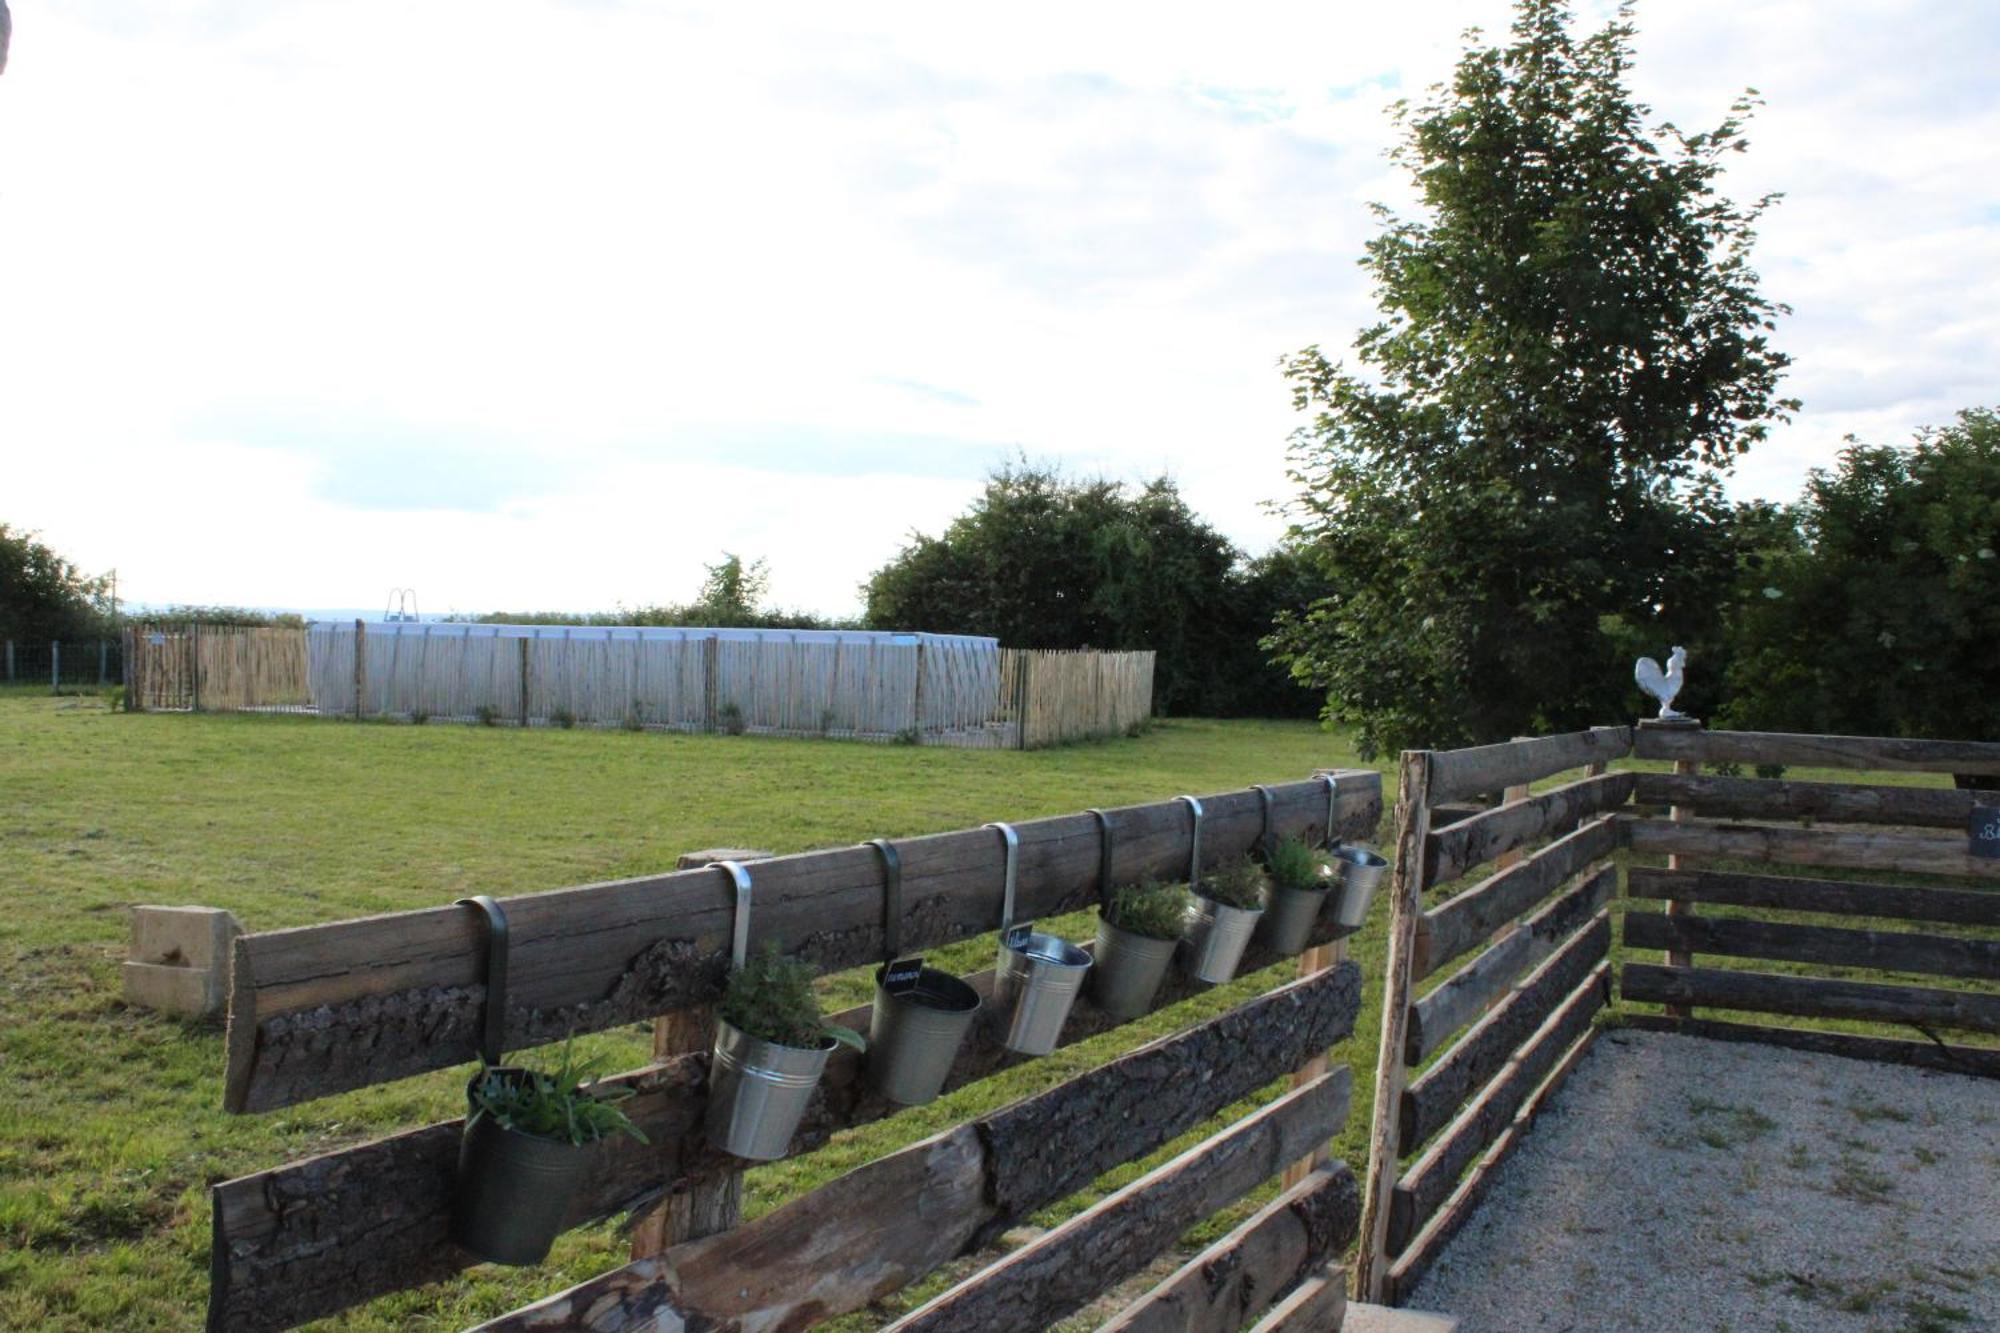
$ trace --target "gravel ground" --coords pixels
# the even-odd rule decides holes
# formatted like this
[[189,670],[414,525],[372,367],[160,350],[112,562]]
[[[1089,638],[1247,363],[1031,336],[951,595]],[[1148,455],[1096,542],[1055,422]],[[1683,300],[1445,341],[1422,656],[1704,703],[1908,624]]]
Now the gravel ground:
[[1659,1330],[1744,1333],[1956,1333],[2000,1329],[2000,1083],[1864,1061],[1673,1035],[1616,1030],[1604,1033],[1505,1164],[1482,1206],[1444,1251],[1406,1305],[1460,1316],[1462,1333],[1528,1333],[1533,1330]]

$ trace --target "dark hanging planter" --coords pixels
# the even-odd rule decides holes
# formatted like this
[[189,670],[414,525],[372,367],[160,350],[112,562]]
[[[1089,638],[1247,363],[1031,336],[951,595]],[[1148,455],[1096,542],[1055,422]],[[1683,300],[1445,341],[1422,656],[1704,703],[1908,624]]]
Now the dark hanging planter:
[[559,1232],[573,1196],[589,1168],[595,1143],[578,1144],[540,1137],[502,1126],[492,1115],[478,1113],[476,1094],[482,1079],[498,1079],[519,1085],[537,1076],[516,1066],[485,1070],[468,1085],[469,1120],[461,1143],[452,1218],[452,1238],[462,1247],[490,1262],[520,1266],[542,1263]]

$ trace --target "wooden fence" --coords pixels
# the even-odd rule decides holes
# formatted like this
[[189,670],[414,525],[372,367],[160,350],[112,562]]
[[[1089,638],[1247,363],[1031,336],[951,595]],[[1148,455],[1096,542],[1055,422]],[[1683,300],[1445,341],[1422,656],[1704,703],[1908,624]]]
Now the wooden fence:
[[1041,650],[1002,650],[1002,700],[1016,699],[1022,748],[1036,748],[1136,731],[1151,718],[1155,656],[1152,651],[1116,652]]
[[311,705],[307,676],[306,632],[302,629],[189,625],[173,627],[147,626],[124,633],[128,707],[140,711],[181,711],[302,710]]
[[[1126,1311],[1121,1328],[1338,1328],[1346,1282],[1330,1265],[1356,1231],[1359,1192],[1344,1165],[1310,1160],[1346,1116],[1347,1078],[1317,1061],[1353,1028],[1362,983],[1353,963],[1321,966],[1341,931],[1323,917],[1297,980],[1203,1023],[856,1170],[744,1227],[680,1243],[497,1322],[494,1328],[798,1328],[854,1310],[979,1247],[1118,1164],[1148,1153],[1274,1079],[1294,1072],[1295,1090],[918,1309],[897,1328],[1042,1328],[1145,1265],[1185,1229],[1300,1158],[1285,1194]],[[266,1111],[471,1060],[491,1002],[510,1050],[658,1016],[682,1029],[653,1064],[610,1081],[633,1093],[623,1106],[651,1143],[607,1142],[567,1220],[571,1226],[723,1188],[741,1166],[702,1144],[708,1014],[726,979],[735,903],[729,879],[711,868],[508,898],[509,981],[503,996],[487,994],[481,918],[458,905],[241,937],[231,970],[225,1101],[231,1112]],[[453,1119],[258,1173],[214,1187],[210,1329],[281,1329],[454,1273],[476,1261],[446,1238],[461,1121]],[[1179,800],[1019,823],[1017,918],[1043,918],[1089,906],[1115,884],[1187,872],[1196,828]],[[888,939],[882,857],[866,845],[757,861],[748,948],[770,943],[826,972],[879,962]],[[1005,876],[1004,845],[989,826],[898,843],[901,950],[929,948],[995,930]],[[1381,818],[1380,775],[1364,770],[1203,797],[1199,836],[1204,862],[1242,854],[1267,836],[1368,838]],[[811,1151],[836,1131],[897,1110],[867,1089],[856,1055],[835,1054],[791,1152]],[[981,1079],[1020,1060],[1004,1052],[1004,1016],[989,1012],[962,1047],[947,1088]],[[1119,1025],[1084,998],[1062,1032],[1067,1043]],[[1195,988],[1177,973],[1155,1004],[1173,1004]],[[1280,961],[1254,945],[1243,971]],[[967,979],[990,996],[988,971]],[[866,1008],[834,1020],[865,1024]]]

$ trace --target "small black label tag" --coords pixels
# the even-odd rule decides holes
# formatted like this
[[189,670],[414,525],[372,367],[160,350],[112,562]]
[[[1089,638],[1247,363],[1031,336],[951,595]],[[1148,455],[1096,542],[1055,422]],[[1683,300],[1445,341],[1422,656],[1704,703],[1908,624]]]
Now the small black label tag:
[[1025,951],[1033,934],[1033,921],[1012,926],[1006,933],[1003,942],[1006,947],[1019,951]]
[[923,958],[919,956],[894,961],[886,966],[883,981],[884,990],[892,994],[900,994],[914,990],[918,985],[923,969]]
[[1991,859],[2000,858],[2000,806],[1975,805],[1971,811],[1968,822],[1971,856]]

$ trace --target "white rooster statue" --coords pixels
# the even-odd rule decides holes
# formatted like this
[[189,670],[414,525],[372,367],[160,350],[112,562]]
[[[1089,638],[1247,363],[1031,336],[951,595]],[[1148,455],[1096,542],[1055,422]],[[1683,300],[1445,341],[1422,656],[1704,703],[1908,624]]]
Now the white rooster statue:
[[1687,715],[1672,709],[1672,703],[1683,687],[1687,654],[1685,648],[1677,646],[1672,649],[1665,671],[1652,657],[1640,657],[1635,664],[1635,679],[1640,688],[1660,702],[1659,718],[1663,720],[1681,719]]

